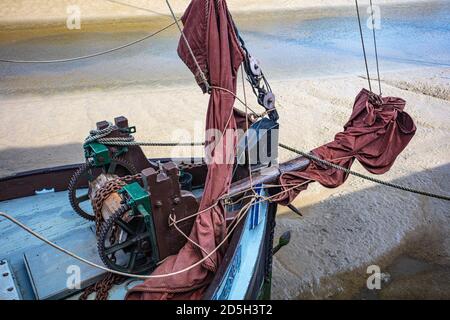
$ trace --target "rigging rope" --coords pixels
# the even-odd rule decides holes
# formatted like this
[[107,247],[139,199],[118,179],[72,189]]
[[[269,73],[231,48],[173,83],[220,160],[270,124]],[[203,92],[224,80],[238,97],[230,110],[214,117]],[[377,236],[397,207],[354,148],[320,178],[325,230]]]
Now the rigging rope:
[[[240,214],[240,215],[236,224],[225,236],[223,240],[207,255],[195,263],[185,268],[169,273],[165,274],[153,275],[143,275],[127,273],[114,270],[98,264],[84,258],[78,255],[73,252],[62,247],[51,241],[11,216],[3,212],[0,212],[0,215],[13,223],[32,235],[42,241],[54,248],[86,264],[104,271],[116,274],[121,276],[142,279],[159,278],[163,278],[180,274],[188,271],[192,269],[201,264],[208,259],[218,250],[224,245],[232,233],[239,223],[246,215],[248,210]],[[217,201],[216,205],[219,203]]]
[[367,180],[383,185],[408,192],[422,195],[443,200],[450,201],[450,196],[442,195],[437,194],[423,191],[414,189],[397,184],[385,181],[369,176],[356,172],[344,167],[338,165],[326,160],[320,158],[310,153],[306,153],[300,150],[291,147],[281,143],[280,142],[279,146],[287,150],[298,154],[304,157],[321,164],[327,166],[329,166],[338,170],[344,171],[345,173],[353,175],[363,179]]
[[144,11],[156,14],[156,15],[165,16],[170,16],[170,15],[162,13],[146,8],[123,2],[118,1],[114,0],[105,0],[105,1],[120,5],[125,6],[143,11]]
[[382,94],[381,83],[379,67],[378,51],[377,46],[376,35],[375,28],[374,13],[373,9],[372,0],[370,0],[371,15],[372,25],[373,38],[375,55],[376,61],[377,75],[379,90],[380,97]]
[[[401,190],[430,197],[448,201],[450,201],[450,196],[442,195],[414,189],[397,184],[381,180],[377,178],[362,174],[351,170],[315,156],[312,154],[294,148],[282,143],[279,143],[279,147],[300,155],[308,159],[333,168],[369,181]],[[115,128],[111,123],[110,126],[101,130],[91,130],[91,136],[87,137],[85,141],[92,142],[96,141],[106,145],[119,146],[155,146],[159,147],[194,146],[201,146],[205,144],[201,142],[180,143],[160,142],[135,142],[133,137],[104,138],[104,136],[110,133]]]
[[101,143],[106,145],[119,146],[143,146],[162,147],[166,147],[187,146],[203,146],[206,144],[203,142],[151,142],[147,142],[125,141],[120,141],[121,138],[106,138],[102,139],[98,139],[97,141]]
[[205,86],[206,91],[209,92],[209,90],[210,86],[208,81],[196,58],[194,53],[179,23],[179,19],[177,19],[173,10],[170,4],[169,0],[166,0],[166,3],[174,20],[189,51],[195,63],[201,77],[201,79]]
[[[250,203],[243,207],[239,213],[236,223],[226,235],[223,240],[209,253],[199,261],[190,266],[172,273],[156,275],[140,275],[121,272],[102,266],[83,258],[68,250],[61,247],[47,239],[11,216],[7,215],[6,213],[0,212],[0,216],[2,216],[37,238],[58,250],[72,257],[93,267],[121,276],[143,279],[156,278],[161,278],[176,275],[188,271],[204,262],[208,259],[223,245],[242,219],[245,217],[251,204],[254,204],[258,196],[254,194]],[[119,47],[86,56],[64,59],[40,61],[14,60],[0,59],[0,62],[19,63],[54,63],[74,61],[95,57],[125,48],[150,38],[176,24],[184,39],[196,64],[205,85],[208,90],[211,88],[227,91],[232,94],[242,103],[248,108],[247,101],[243,102],[232,92],[224,88],[210,86],[194,55],[173,11],[168,0],[166,0],[168,6],[175,21],[169,25],[145,37]],[[320,163],[373,182],[394,188],[443,200],[450,201],[450,197],[417,190],[406,187],[361,174],[353,171],[312,155],[280,143],[279,146],[285,149],[303,156],[313,161]],[[204,145],[204,143],[168,143],[136,142],[133,137],[126,138],[105,138],[112,130],[114,126],[110,126],[105,129],[91,131],[91,135],[85,140],[85,145],[91,142],[96,141],[109,145],[171,146],[189,146]],[[361,39],[370,91],[372,91],[368,66],[359,12],[358,2],[355,0],[357,11]],[[381,96],[381,81],[380,79],[374,22],[372,0],[370,1],[375,51],[379,87]],[[180,222],[171,217],[171,221],[175,226]],[[106,1],[132,6],[130,5],[111,0]],[[183,236],[189,240],[189,237],[179,230]],[[214,206],[218,204],[221,199],[218,199]],[[263,201],[270,200],[270,197],[263,200]],[[252,190],[254,193],[253,186],[251,183]]]
[[[177,275],[188,271],[201,264],[208,259],[227,242],[228,239],[239,224],[246,215],[251,204],[257,204],[264,201],[269,201],[277,195],[277,194],[267,197],[253,194],[250,201],[237,213],[235,223],[227,231],[227,233],[222,241],[209,253],[199,261],[183,269],[171,273],[156,275],[144,275],[127,273],[114,270],[98,264],[82,257],[69,250],[66,249],[58,245],[30,228],[10,215],[0,211],[0,217],[3,217],[21,228],[28,233],[54,248],[90,266],[116,275],[139,279],[162,278]],[[173,215],[169,222],[173,225],[181,222],[188,218],[194,217],[218,205],[221,200],[226,200],[229,196],[226,194],[221,197],[211,206],[188,217],[178,220],[174,220]],[[283,191],[277,193],[281,194],[305,184],[305,182],[303,182]],[[282,185],[274,185],[273,187],[279,187]],[[255,202],[258,198],[263,199]],[[244,193],[249,189],[241,191]]]
[[360,15],[359,10],[358,0],[355,0],[356,9],[359,27],[360,34],[362,47],[364,57],[366,72],[368,81],[369,89],[372,92],[369,70],[368,66],[368,62],[366,52],[364,40],[362,28]]
[[76,57],[63,59],[47,60],[22,60],[4,59],[0,59],[0,62],[8,63],[27,64],[45,64],[60,63],[77,61],[91,58],[96,57],[114,52],[134,45],[144,41],[150,38],[155,36],[171,27],[177,23],[172,21],[172,23],[142,38],[138,39],[126,44],[114,48],[99,52],[83,56]]

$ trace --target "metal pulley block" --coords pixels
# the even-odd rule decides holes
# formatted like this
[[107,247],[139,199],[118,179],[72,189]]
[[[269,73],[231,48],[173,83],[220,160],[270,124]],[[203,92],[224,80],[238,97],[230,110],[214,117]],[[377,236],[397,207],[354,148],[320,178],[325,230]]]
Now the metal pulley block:
[[268,113],[269,117],[276,122],[279,118],[278,114],[276,110],[275,105],[276,100],[275,95],[271,92],[265,92],[261,91],[258,98],[258,103],[264,107],[267,111],[272,111]]
[[245,53],[244,66],[245,71],[248,77],[247,78],[251,85],[254,93],[258,99],[258,103],[266,109],[272,111],[268,113],[270,119],[274,121],[278,121],[279,117],[275,107],[275,97],[273,94],[269,84],[263,73],[259,62],[256,58],[252,57],[246,47],[244,40],[240,37],[237,29],[235,27],[235,30],[241,45],[241,47]]
[[250,69],[252,73],[255,77],[259,77],[262,75],[262,71],[259,64],[259,61],[255,58],[250,55],[248,56],[249,60],[249,63]]
[[275,95],[271,92],[269,92],[265,94],[262,103],[263,101],[263,105],[267,110],[271,110],[275,108]]

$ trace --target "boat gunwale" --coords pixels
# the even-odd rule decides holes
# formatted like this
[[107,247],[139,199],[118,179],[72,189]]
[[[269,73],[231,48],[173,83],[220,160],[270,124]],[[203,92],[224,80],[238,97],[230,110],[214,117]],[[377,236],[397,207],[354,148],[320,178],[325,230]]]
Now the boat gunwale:
[[[70,177],[73,173],[81,164],[71,164],[67,165],[31,170],[22,172],[19,172],[12,175],[0,178],[0,190],[4,190],[3,185],[13,182],[17,179],[17,185],[24,184],[28,181],[32,180],[41,185],[48,185],[49,181],[43,176],[51,174],[66,175]],[[235,252],[240,242],[242,233],[244,229],[246,219],[243,219],[236,228],[233,233],[222,261],[210,284],[209,284],[203,299],[212,299],[217,288],[214,286],[218,286],[226,275],[231,263],[232,263]],[[178,158],[176,159],[166,158],[149,159],[163,162],[172,161],[179,163],[202,163],[203,158]],[[8,199],[4,199],[5,194],[0,193],[0,201],[12,200],[34,195],[36,193],[30,194],[17,194],[14,196],[9,195]],[[54,191],[64,191],[68,189],[54,188]],[[260,260],[258,259],[257,263],[259,264]],[[258,288],[254,290],[260,290]]]
[[[63,191],[67,190],[70,178],[75,171],[81,166],[81,162],[77,164],[73,164],[37,169],[15,173],[8,176],[0,177],[0,201],[12,200],[23,197],[34,195],[37,190],[52,188],[49,184],[49,180],[44,178],[43,175],[55,174],[60,175],[62,178],[67,177],[62,181],[58,181],[58,183],[53,186],[54,191]],[[170,158],[150,158],[149,161],[159,161],[164,162],[173,161],[177,163],[192,164],[201,164],[204,158],[178,158],[174,159]],[[30,188],[26,191],[21,192],[8,190],[8,184],[16,182],[14,186],[24,186],[26,182],[31,183],[36,186],[32,193]],[[27,181],[19,181],[22,179]]]

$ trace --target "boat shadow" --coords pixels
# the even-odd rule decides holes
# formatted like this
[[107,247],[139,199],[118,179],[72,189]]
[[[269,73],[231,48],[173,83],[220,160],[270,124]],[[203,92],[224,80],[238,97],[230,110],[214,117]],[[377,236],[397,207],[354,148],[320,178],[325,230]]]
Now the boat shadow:
[[[353,298],[361,299],[390,298],[440,298],[449,296],[448,284],[431,281],[426,285],[424,279],[439,279],[443,272],[446,277],[450,277],[450,202],[414,194],[379,185],[351,192],[345,187],[334,189],[326,199],[300,209],[305,215],[301,218],[292,213],[281,214],[277,220],[276,236],[287,230],[292,230],[291,243],[274,257],[274,269],[273,294],[275,299],[300,299]],[[445,195],[450,195],[450,163],[419,172],[391,181],[397,184],[429,192]],[[384,291],[371,291],[366,289],[366,282],[369,276],[366,269],[372,265],[379,266],[382,273],[386,273],[386,280],[383,284]],[[352,186],[363,186],[356,177],[352,177],[346,182]],[[403,270],[389,278],[392,268]],[[404,264],[403,259],[411,259],[418,263]],[[428,268],[415,268],[419,264],[426,264]],[[425,289],[413,291],[420,286]]]
[[41,169],[80,163],[84,162],[84,153],[82,143],[70,143],[64,144],[35,147],[22,147],[8,148],[0,150],[0,177],[3,177],[26,171]]

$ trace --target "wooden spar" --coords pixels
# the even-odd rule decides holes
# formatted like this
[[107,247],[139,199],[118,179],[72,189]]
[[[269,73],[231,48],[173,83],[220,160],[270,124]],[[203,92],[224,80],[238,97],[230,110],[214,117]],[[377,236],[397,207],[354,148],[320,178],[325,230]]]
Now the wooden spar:
[[285,172],[292,171],[300,171],[306,169],[310,162],[309,160],[303,157],[299,157],[292,160],[282,163],[277,166],[266,167],[261,169],[255,173],[253,173],[251,179],[249,177],[238,181],[232,184],[229,192],[229,196],[232,197],[239,195],[250,189],[253,182],[253,186],[260,184],[275,183],[278,179],[281,174]]

